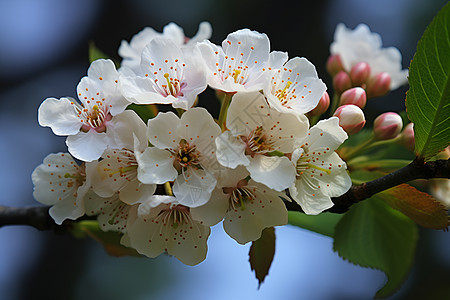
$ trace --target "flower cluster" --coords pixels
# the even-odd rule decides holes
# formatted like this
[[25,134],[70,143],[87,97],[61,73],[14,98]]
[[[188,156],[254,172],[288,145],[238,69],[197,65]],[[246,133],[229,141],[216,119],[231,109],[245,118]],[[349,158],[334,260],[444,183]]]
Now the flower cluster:
[[[124,58],[118,70],[111,60],[100,59],[93,62],[77,87],[78,100],[71,98],[48,98],[39,106],[39,125],[50,127],[56,135],[67,136],[68,153],[49,154],[32,174],[35,198],[42,203],[51,205],[50,214],[59,225],[66,219],[74,220],[84,215],[96,216],[102,230],[122,233],[121,243],[149,257],[155,257],[162,253],[172,254],[185,264],[196,265],[205,259],[210,227],[222,221],[224,230],[240,244],[258,240],[264,228],[287,224],[288,216],[284,201],[296,201],[306,214],[318,214],[334,205],[330,198],[344,194],[352,186],[345,164],[335,151],[348,137],[337,116],[322,120],[311,126],[307,114],[311,110],[325,112],[330,102],[325,85],[318,77],[315,67],[305,58],[289,58],[286,52],[271,51],[268,36],[245,28],[232,33],[219,46],[210,42],[211,30],[209,23],[202,23],[196,36],[190,39],[185,37],[182,29],[171,22],[161,34],[148,27],[132,38],[130,43],[123,41],[118,53]],[[221,110],[217,121],[205,108],[197,107],[198,97],[207,87],[215,90],[221,102]],[[159,113],[146,124],[135,111],[127,108],[131,104],[154,107],[158,104],[172,105],[173,111]],[[343,64],[347,69],[355,61],[342,56]],[[351,96],[358,101],[362,93]],[[73,158],[82,162],[80,166]]]

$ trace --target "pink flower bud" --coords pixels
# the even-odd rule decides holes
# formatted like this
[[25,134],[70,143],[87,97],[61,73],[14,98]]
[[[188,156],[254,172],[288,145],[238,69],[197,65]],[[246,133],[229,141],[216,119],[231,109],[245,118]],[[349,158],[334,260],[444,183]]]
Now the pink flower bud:
[[359,62],[352,67],[350,73],[350,78],[353,84],[353,86],[360,86],[365,83],[368,78],[369,78],[371,70],[369,64],[365,62]]
[[330,98],[328,93],[326,91],[320,99],[318,104],[313,110],[308,113],[308,116],[318,116],[326,112],[330,104]]
[[352,87],[351,81],[349,76],[348,75],[345,71],[341,71],[337,73],[337,74],[333,79],[333,85],[335,92],[339,95],[346,90]]
[[401,138],[400,141],[402,145],[403,145],[408,149],[412,151],[414,151],[415,147],[415,141],[414,132],[414,128],[413,130],[414,124],[412,123],[410,123],[406,125],[401,134]]
[[330,56],[327,61],[326,68],[329,74],[333,77],[338,73],[341,71],[345,70],[344,69],[340,56],[337,54]]
[[389,92],[390,90],[391,79],[389,74],[385,72],[381,72],[375,76],[370,78],[367,83],[367,89],[366,87],[367,97],[371,98],[383,96]]
[[373,128],[375,137],[378,140],[388,140],[397,137],[401,130],[403,125],[401,116],[396,113],[392,112],[388,112],[382,114],[375,119]]
[[344,105],[351,104],[355,105],[361,108],[362,109],[365,107],[366,103],[366,93],[364,89],[360,87],[356,87],[347,90],[343,92],[340,98],[340,105]]
[[359,107],[355,105],[350,104],[348,105],[344,105],[339,107],[333,115],[339,118],[339,124],[347,133],[349,135],[355,134],[361,130],[364,126],[366,122],[365,117],[363,111]]

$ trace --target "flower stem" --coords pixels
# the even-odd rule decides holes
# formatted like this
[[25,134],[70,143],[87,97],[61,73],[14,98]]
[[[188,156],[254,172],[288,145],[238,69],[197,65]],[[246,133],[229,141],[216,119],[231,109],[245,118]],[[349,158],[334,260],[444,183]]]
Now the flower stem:
[[222,131],[225,131],[226,127],[226,121],[227,111],[231,101],[232,97],[234,93],[225,93],[225,94],[221,101],[221,108],[220,110],[218,122],[221,127]]
[[371,145],[371,144],[375,142],[375,138],[373,134],[368,138],[368,139],[352,149],[351,150],[344,153],[343,154],[344,158],[345,156],[345,161],[348,161],[359,154],[367,150]]
[[387,145],[394,143],[397,143],[401,138],[400,134],[395,138],[387,140],[376,141],[374,136],[372,135],[369,139],[360,145],[348,152],[344,153],[346,160],[346,162],[363,152],[367,151],[376,147]]
[[340,96],[337,94],[335,92],[331,101],[330,110],[329,112],[330,116],[333,116],[334,113],[338,107],[340,100]]

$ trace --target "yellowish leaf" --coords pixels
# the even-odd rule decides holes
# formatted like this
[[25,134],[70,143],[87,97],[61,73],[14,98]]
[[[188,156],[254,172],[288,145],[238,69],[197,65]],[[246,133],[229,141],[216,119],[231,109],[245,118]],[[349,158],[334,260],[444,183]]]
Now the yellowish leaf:
[[395,187],[379,193],[378,196],[383,199],[392,207],[400,211],[421,226],[432,229],[442,229],[447,230],[449,224],[449,220],[446,208],[441,203],[437,201],[429,194],[422,192],[407,184],[402,184]]

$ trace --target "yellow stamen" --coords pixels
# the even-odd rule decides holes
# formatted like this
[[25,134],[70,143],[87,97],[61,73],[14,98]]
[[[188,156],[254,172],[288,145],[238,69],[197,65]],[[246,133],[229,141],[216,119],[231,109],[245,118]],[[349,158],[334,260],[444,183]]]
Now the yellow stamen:
[[132,166],[126,167],[120,167],[117,171],[109,173],[111,174],[109,175],[113,175],[118,173],[122,174],[124,173],[138,168],[137,164]]
[[170,82],[169,77],[170,75],[167,73],[165,73],[164,76],[165,77],[170,91],[173,96],[174,93],[172,83]]
[[282,91],[280,97],[281,98],[283,98],[285,95],[287,89],[291,86],[292,82],[290,81],[288,81],[285,87]]
[[236,84],[238,81],[238,76],[240,75],[241,71],[242,70],[234,70],[234,75],[233,77]]
[[305,165],[308,167],[310,167],[326,173],[329,175],[330,173],[331,175],[331,170],[328,170],[317,166],[313,164],[309,164],[309,163]]

